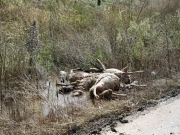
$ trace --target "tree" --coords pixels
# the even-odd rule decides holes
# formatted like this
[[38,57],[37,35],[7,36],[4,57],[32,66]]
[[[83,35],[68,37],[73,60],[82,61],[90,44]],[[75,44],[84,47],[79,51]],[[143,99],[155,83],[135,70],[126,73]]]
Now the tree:
[[100,6],[101,4],[101,0],[97,0],[97,5]]

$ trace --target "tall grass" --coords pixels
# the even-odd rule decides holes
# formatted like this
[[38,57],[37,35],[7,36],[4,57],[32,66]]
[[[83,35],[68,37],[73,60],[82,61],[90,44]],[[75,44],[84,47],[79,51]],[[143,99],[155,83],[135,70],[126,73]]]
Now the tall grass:
[[[0,73],[1,107],[1,114],[3,114],[4,101],[10,108],[14,121],[24,121],[30,115],[36,117],[41,116],[40,111],[34,115],[36,109],[41,110],[38,103],[41,99],[38,92],[40,89],[38,82],[50,75],[58,74],[58,70],[66,70],[79,67],[86,68],[91,67],[90,62],[98,58],[108,67],[121,68],[125,66],[128,62],[132,63],[132,70],[139,70],[141,69],[145,71],[144,75],[147,79],[152,71],[156,72],[159,78],[164,77],[172,77],[179,69],[180,59],[180,27],[179,23],[180,17],[179,0],[162,0],[152,1],[148,0],[144,1],[130,0],[110,0],[102,1],[101,6],[97,6],[97,1],[87,0],[69,0],[34,0],[30,1],[26,0],[0,0]],[[52,133],[53,126],[49,131],[36,131],[41,133]],[[33,105],[29,108],[35,108],[32,111],[25,106],[29,104]],[[40,123],[46,122],[44,118],[40,118]],[[81,109],[78,108],[80,113],[84,113]],[[30,127],[35,125],[28,123]],[[6,121],[7,126],[9,121]],[[36,25],[33,24],[35,20]],[[29,100],[34,98],[35,100]]]

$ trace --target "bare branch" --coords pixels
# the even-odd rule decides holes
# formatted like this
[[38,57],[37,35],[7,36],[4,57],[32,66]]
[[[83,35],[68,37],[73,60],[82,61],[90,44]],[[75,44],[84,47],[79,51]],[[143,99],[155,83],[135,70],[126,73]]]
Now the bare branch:
[[104,72],[106,68],[102,62],[98,59],[97,60],[97,61],[101,66],[103,70]]

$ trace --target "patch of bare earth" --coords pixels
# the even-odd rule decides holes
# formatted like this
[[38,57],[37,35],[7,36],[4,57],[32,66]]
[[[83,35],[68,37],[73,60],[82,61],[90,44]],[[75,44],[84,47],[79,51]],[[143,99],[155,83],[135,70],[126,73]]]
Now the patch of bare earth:
[[[166,99],[171,97],[176,96],[180,93],[180,87],[176,85],[177,81],[170,82],[162,80],[161,86],[153,85],[153,82],[149,82],[146,87],[139,88],[138,87],[122,89],[116,93],[128,94],[128,98],[121,98],[115,97],[111,100],[96,100],[95,107],[89,98],[89,92],[85,92],[84,98],[82,97],[72,97],[68,95],[62,95],[57,98],[56,93],[57,89],[52,81],[51,84],[52,88],[48,89],[48,87],[44,89],[39,93],[35,92],[32,93],[31,89],[27,90],[27,88],[18,96],[16,96],[20,98],[15,98],[15,102],[10,102],[9,104],[5,102],[1,104],[0,127],[0,134],[25,134],[29,135],[34,134],[40,134],[44,135],[48,134],[77,135],[97,134],[101,132],[102,129],[109,124],[113,131],[117,121],[126,122],[124,118],[138,111],[141,111],[147,108],[155,105],[162,99]],[[35,86],[29,88],[35,89]],[[64,103],[64,106],[61,104]]]
[[[160,79],[157,87],[156,83],[152,83],[149,87],[143,88],[126,89],[121,92],[128,94],[128,99],[115,99],[109,102],[101,101],[103,102],[98,103],[99,107],[95,107],[94,111],[97,112],[97,111],[104,112],[99,115],[95,116],[88,120],[88,121],[77,128],[73,128],[64,133],[63,135],[79,135],[79,134],[83,135],[90,134],[94,135],[102,133],[102,130],[104,130],[104,128],[108,126],[110,131],[115,133],[118,131],[114,128],[116,127],[118,122],[123,123],[128,123],[128,120],[124,119],[128,116],[130,116],[137,113],[137,112],[141,112],[147,109],[147,108],[155,106],[162,101],[166,101],[168,99],[172,97],[175,97],[180,94],[180,86],[176,83],[170,79]],[[114,106],[114,108],[112,107],[108,107],[110,106]],[[108,108],[110,108],[108,113]]]

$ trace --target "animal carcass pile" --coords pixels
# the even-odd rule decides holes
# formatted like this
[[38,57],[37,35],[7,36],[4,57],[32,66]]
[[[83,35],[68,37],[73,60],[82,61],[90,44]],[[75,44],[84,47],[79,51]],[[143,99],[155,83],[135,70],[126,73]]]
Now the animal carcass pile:
[[[77,69],[72,69],[68,75],[69,76],[60,76],[61,79],[64,80],[67,78],[68,78],[68,83],[64,83],[56,84],[62,86],[58,93],[64,94],[67,93],[72,92],[72,96],[79,96],[83,94],[85,90],[86,91],[89,91],[90,98],[94,101],[94,99],[112,99],[110,98],[114,95],[117,96],[121,96],[125,97],[128,95],[124,94],[118,94],[114,91],[118,91],[122,88],[120,87],[126,87],[126,85],[135,85],[135,84],[131,82],[130,77],[131,74],[140,73],[144,72],[143,71],[129,72],[128,71],[130,67],[130,64],[129,64],[124,68],[121,70],[112,68],[108,69],[105,68],[105,67],[100,60],[97,60],[98,65],[100,65],[101,66],[97,66],[97,64],[91,63],[95,68],[91,68],[87,70]],[[60,73],[62,74],[62,70]]]

